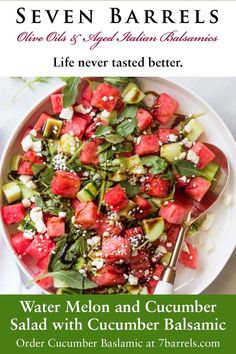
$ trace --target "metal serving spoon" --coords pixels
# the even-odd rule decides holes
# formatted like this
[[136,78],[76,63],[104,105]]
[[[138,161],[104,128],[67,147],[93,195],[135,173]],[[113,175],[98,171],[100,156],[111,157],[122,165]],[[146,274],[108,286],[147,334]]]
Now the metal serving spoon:
[[163,273],[161,280],[158,283],[155,289],[154,294],[169,294],[173,293],[174,289],[174,284],[176,273],[176,269],[178,261],[179,256],[181,251],[186,232],[192,223],[194,222],[204,215],[212,205],[216,202],[223,192],[228,180],[230,172],[229,164],[227,159],[223,152],[217,147],[211,144],[204,143],[216,156],[214,160],[220,167],[219,172],[218,170],[216,181],[212,183],[211,188],[201,202],[197,202],[195,201],[184,193],[177,193],[175,196],[175,200],[188,208],[190,212],[187,218],[181,227],[178,235],[176,241],[172,255],[169,264]]

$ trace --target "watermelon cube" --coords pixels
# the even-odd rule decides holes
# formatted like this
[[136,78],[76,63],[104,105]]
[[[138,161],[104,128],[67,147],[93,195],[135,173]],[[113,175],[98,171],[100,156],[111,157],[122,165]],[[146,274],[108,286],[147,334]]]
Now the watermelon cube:
[[51,95],[51,100],[53,111],[56,114],[60,114],[63,108],[63,94],[55,94]]
[[120,186],[122,185],[118,184],[116,186],[110,189],[105,193],[104,198],[105,204],[113,211],[117,212],[123,209],[128,203],[128,199],[126,195],[125,190]]
[[102,110],[107,110],[105,111],[111,112],[113,111],[120,97],[120,93],[119,89],[111,85],[104,83],[100,83],[97,87],[94,93],[91,101],[91,105]]
[[22,257],[23,256],[26,254],[26,250],[30,244],[31,242],[31,240],[27,239],[24,237],[22,232],[19,232],[11,236],[11,242],[14,249],[18,255]]
[[170,181],[162,178],[161,175],[154,175],[150,174],[141,185],[141,191],[154,197],[161,198],[165,198],[169,195],[170,187]]
[[34,128],[37,132],[42,131],[44,125],[47,120],[48,119],[52,119],[54,118],[46,113],[42,113],[37,121],[33,127],[33,130]]
[[141,197],[141,196],[138,195],[134,197],[133,200],[137,206],[137,207],[133,214],[136,219],[143,219],[147,217],[150,213],[152,211],[152,207],[150,203],[147,199]]
[[96,230],[96,234],[102,237],[105,232],[109,234],[109,236],[116,236],[120,235],[123,229],[123,227],[121,223],[118,224],[120,225],[111,224],[109,219],[105,216],[101,216],[96,222],[97,223]]
[[153,118],[151,114],[146,110],[142,108],[139,108],[137,112],[136,117],[138,122],[137,124],[138,128],[140,131],[144,131],[146,129],[150,126],[151,126],[152,122],[153,122]]
[[57,237],[62,236],[65,232],[65,221],[63,220],[59,217],[49,217],[47,221],[47,232],[50,237]]
[[178,130],[174,129],[164,128],[159,128],[157,133],[159,141],[163,144],[171,143],[172,142],[176,142],[179,134]]
[[187,217],[189,210],[187,209],[183,206],[175,202],[167,202],[169,203],[164,203],[161,207],[159,213],[160,216],[164,218],[167,222],[175,224],[182,224],[186,217]]
[[48,236],[39,234],[35,236],[35,237],[28,247],[27,246],[26,252],[29,256],[30,255],[39,260],[45,257],[50,254],[53,249],[55,248],[55,244],[54,243]]
[[18,168],[17,173],[21,175],[33,175],[33,173],[31,165],[34,164],[43,164],[44,162],[43,158],[41,156],[37,156],[35,151],[31,150],[29,150],[25,153],[24,154],[24,158],[25,158],[20,164]]
[[199,202],[200,202],[208,191],[211,185],[211,183],[205,179],[201,177],[196,177],[192,179],[185,189],[185,193],[189,195],[190,197]]
[[20,222],[25,216],[26,210],[22,204],[23,203],[15,203],[17,204],[13,204],[2,207],[2,218],[4,223],[7,224],[14,224]]
[[94,122],[88,126],[85,132],[85,137],[88,139],[90,139],[95,133],[98,128],[99,124],[100,125],[106,126],[107,124],[108,123],[103,120],[99,118],[95,121],[97,122]]
[[141,244],[144,239],[144,235],[143,230],[141,226],[137,226],[132,228],[126,229],[124,235],[125,237],[128,241],[132,249],[136,249]]
[[41,270],[47,270],[48,268],[48,266],[50,258],[50,254],[48,254],[48,255],[41,259],[37,262],[37,267]]
[[85,89],[83,91],[81,95],[82,99],[87,101],[90,102],[91,102],[93,96],[93,92],[90,86],[91,85],[87,85]]
[[[52,287],[53,285],[53,278],[50,276],[46,277],[42,279],[39,279],[37,282],[42,288],[46,290]],[[38,276],[41,276],[47,274],[47,271],[44,270],[40,272],[36,275]]]
[[131,250],[129,242],[127,239],[121,236],[115,236],[111,237],[105,237],[103,238],[102,247],[102,257],[107,263],[111,263],[123,261],[124,262],[128,262],[130,257],[130,250]]
[[164,271],[164,266],[160,264],[157,264],[153,270],[152,277],[148,282],[147,284],[148,290],[150,294],[154,294],[153,293],[158,283],[159,279],[161,279],[163,271]]
[[134,150],[136,155],[137,154],[140,156],[144,156],[149,155],[156,154],[159,152],[160,148],[158,137],[159,136],[152,134],[148,134],[150,135],[141,135],[139,140],[141,140],[135,145]]
[[99,287],[113,286],[125,284],[126,280],[124,276],[124,268],[117,265],[113,265],[107,264],[102,267],[96,274],[92,279]]
[[85,145],[81,151],[80,156],[80,160],[82,164],[89,165],[96,165],[99,163],[98,156],[98,148],[97,150],[98,145],[96,141],[92,141]]
[[180,226],[178,225],[173,225],[171,226],[170,227],[166,232],[167,236],[167,242],[172,244],[173,246],[175,243],[180,230]]
[[81,204],[77,206],[75,214],[75,222],[80,225],[86,229],[91,229],[96,228],[97,224],[96,222],[99,216],[98,213],[98,209],[96,205],[92,202],[82,202],[84,203],[79,203]]
[[185,267],[193,269],[196,269],[198,264],[198,252],[197,247],[188,242],[186,242],[188,249],[189,252],[186,252],[182,250],[181,251],[179,259],[179,262],[185,266]]
[[143,251],[139,251],[137,255],[130,258],[130,263],[129,267],[131,274],[139,279],[145,279],[145,277],[148,277],[151,268],[151,264],[149,260],[149,257],[147,253]]
[[199,158],[199,160],[197,164],[196,163],[197,168],[202,169],[207,165],[214,160],[216,156],[215,155],[207,146],[200,142],[198,142],[188,151],[193,151]]
[[55,173],[51,183],[51,187],[52,193],[63,196],[63,197],[68,198],[75,198],[78,191],[79,191],[80,187],[80,179],[78,175],[72,172],[68,172],[60,170],[57,170]]
[[178,102],[173,98],[167,94],[166,93],[162,93],[157,99],[154,103],[152,113],[155,118],[162,124],[168,124],[172,118],[177,109],[178,105]]
[[86,126],[87,122],[86,119],[80,117],[76,115],[74,115],[72,119],[73,120],[64,120],[61,130],[61,134],[69,134],[74,133],[72,134],[80,139],[82,139]]

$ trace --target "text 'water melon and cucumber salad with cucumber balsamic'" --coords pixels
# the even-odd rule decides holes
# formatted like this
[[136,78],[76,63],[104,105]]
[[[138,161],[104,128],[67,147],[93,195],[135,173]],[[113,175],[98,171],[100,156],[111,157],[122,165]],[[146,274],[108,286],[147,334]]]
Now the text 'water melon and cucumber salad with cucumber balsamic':
[[[51,111],[39,114],[37,121],[24,132],[21,142],[21,154],[12,157],[8,181],[2,188],[6,203],[2,208],[2,217],[5,224],[16,224],[16,229],[10,237],[13,248],[26,264],[32,264],[35,279],[42,288],[59,293],[119,293],[142,294],[152,293],[164,269],[168,264],[181,225],[189,213],[189,208],[175,198],[177,194],[186,194],[199,204],[203,200],[216,176],[219,166],[214,162],[215,156],[204,143],[197,140],[204,131],[197,119],[200,114],[189,116],[177,113],[181,108],[175,98],[164,92],[143,92],[135,78],[111,78],[95,79],[65,78],[66,85],[61,92],[51,95]],[[194,270],[197,266],[197,249],[187,238],[178,261]],[[191,228],[192,233],[198,227],[196,223]]]

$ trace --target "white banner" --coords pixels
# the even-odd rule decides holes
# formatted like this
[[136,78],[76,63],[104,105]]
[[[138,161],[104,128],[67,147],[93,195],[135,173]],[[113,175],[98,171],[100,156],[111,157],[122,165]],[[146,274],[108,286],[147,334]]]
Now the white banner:
[[230,1],[100,1],[0,1],[0,41],[1,45],[0,68],[0,76],[99,76],[108,75],[117,76],[121,75],[148,76],[236,76],[236,50],[235,46],[236,24],[235,16],[236,12],[236,2]]

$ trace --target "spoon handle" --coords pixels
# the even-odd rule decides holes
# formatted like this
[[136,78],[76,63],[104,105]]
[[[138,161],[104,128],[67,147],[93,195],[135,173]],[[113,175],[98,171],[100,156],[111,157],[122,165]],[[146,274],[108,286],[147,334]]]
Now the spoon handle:
[[182,226],[177,237],[175,246],[170,260],[169,264],[163,273],[162,278],[158,283],[155,289],[154,294],[169,294],[173,293],[173,285],[175,280],[176,272],[176,268],[178,261],[179,255],[181,251],[183,242],[187,228]]

